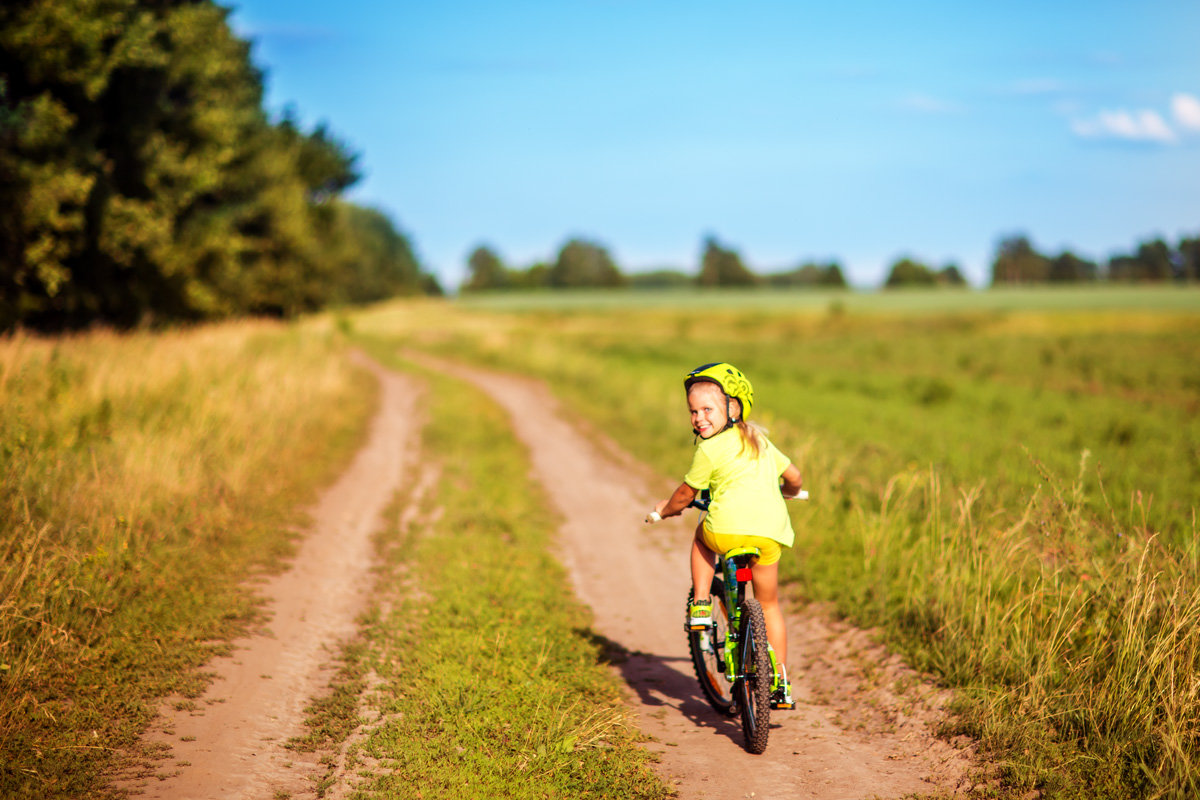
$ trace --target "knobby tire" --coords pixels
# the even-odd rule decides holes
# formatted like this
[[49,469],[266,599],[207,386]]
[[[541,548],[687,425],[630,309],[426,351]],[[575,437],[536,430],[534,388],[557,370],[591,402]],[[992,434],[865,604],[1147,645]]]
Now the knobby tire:
[[736,694],[741,713],[741,718],[746,750],[759,755],[765,751],[769,735],[770,693],[772,674],[765,623],[761,606],[757,600],[750,599],[744,602],[741,608],[742,650],[740,661],[745,677],[738,683]]

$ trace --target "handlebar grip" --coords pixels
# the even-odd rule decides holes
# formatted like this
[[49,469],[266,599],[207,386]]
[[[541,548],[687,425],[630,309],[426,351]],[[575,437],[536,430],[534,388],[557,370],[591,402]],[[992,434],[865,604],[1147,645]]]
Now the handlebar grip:
[[648,523],[654,523],[661,522],[663,518],[662,517],[657,510],[653,510],[646,517],[645,521]]
[[796,495],[790,496],[785,496],[786,499],[807,500],[809,499],[809,494],[807,490],[800,489]]

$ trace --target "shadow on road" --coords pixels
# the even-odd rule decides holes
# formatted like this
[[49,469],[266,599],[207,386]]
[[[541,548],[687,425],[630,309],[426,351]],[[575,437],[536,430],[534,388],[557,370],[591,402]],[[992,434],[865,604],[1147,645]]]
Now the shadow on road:
[[646,707],[666,706],[674,708],[697,727],[710,729],[726,737],[740,746],[743,740],[739,719],[725,717],[714,711],[702,694],[689,657],[661,655],[629,650],[623,645],[590,629],[576,629],[576,633],[597,648],[597,662],[613,666]]

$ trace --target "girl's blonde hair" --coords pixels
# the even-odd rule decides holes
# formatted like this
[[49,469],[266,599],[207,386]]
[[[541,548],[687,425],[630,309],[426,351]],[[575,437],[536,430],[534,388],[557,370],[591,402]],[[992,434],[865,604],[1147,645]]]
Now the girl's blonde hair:
[[739,420],[736,425],[742,444],[740,453],[745,453],[748,449],[756,459],[762,456],[766,437],[766,430],[757,424],[745,421],[742,417],[741,401],[736,398],[731,398],[731,402],[737,403]]

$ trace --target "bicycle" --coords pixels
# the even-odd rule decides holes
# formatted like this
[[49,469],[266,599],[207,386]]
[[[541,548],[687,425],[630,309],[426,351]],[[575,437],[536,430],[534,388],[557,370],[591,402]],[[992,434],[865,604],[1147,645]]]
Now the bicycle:
[[[762,608],[756,599],[745,599],[745,588],[752,576],[751,570],[759,555],[759,549],[752,547],[740,547],[719,555],[711,587],[712,607],[712,624],[701,628],[688,630],[689,649],[693,666],[703,694],[710,705],[717,713],[730,718],[740,716],[746,750],[755,754],[762,754],[768,746],[770,709],[794,709],[794,703],[785,703],[772,700],[783,681],[775,654],[767,640]],[[703,493],[689,505],[705,512],[708,507],[707,493]],[[655,511],[647,519],[653,523],[662,519]],[[807,499],[808,493],[802,490],[796,498]],[[692,591],[688,590],[688,605],[692,599]]]

